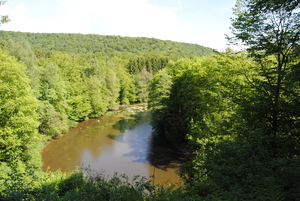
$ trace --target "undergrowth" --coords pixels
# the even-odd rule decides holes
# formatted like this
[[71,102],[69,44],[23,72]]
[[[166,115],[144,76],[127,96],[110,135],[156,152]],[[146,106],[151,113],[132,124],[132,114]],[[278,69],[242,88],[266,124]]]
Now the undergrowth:
[[95,200],[112,201],[129,201],[133,200],[137,201],[160,200],[196,200],[196,199],[186,195],[184,192],[183,187],[178,185],[170,185],[169,187],[165,187],[158,185],[152,186],[151,181],[146,178],[147,177],[135,176],[131,179],[123,173],[119,175],[116,173],[111,177],[109,177],[102,172],[93,171],[89,169],[80,169],[69,174],[63,173],[59,171],[55,172],[46,172],[40,180],[37,185],[30,187],[12,191],[6,191],[0,200],[13,200],[17,201],[22,200],[43,200],[56,201],[63,200],[82,201],[87,200],[91,201]]

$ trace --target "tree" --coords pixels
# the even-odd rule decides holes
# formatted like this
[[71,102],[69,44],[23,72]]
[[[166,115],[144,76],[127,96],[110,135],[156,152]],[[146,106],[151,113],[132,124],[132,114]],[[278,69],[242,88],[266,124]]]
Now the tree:
[[[234,99],[237,107],[233,120],[236,121],[233,131],[236,134],[232,140],[224,141],[214,148],[218,151],[208,154],[200,166],[202,171],[194,174],[195,178],[205,178],[203,182],[199,185],[198,192],[207,192],[209,188],[214,192],[228,193],[238,199],[255,200],[260,199],[265,200],[270,199],[262,196],[271,195],[272,189],[276,189],[276,195],[287,200],[297,200],[299,196],[299,181],[294,178],[299,178],[300,132],[300,116],[299,112],[300,107],[299,74],[299,50],[300,24],[299,1],[275,0],[247,0],[238,2],[235,10],[236,18],[232,20],[233,37],[231,42],[239,42],[247,47],[248,56],[254,60],[251,77],[246,75],[248,92]],[[194,159],[195,166],[200,159]]]
[[10,38],[10,39],[7,40],[2,42],[3,49],[8,50],[12,56],[16,57],[18,61],[22,62],[25,65],[26,69],[26,73],[30,80],[30,84],[32,89],[34,89],[35,95],[37,98],[39,94],[39,88],[38,90],[39,84],[39,70],[35,63],[37,60],[36,55],[35,55],[29,42],[22,38],[15,38],[14,40]]
[[0,191],[7,189],[12,189],[20,187],[19,185],[24,188],[35,179],[28,177],[31,173],[33,177],[38,172],[41,165],[40,148],[40,139],[37,128],[39,124],[38,120],[38,116],[36,112],[38,105],[37,99],[34,96],[29,84],[29,80],[26,75],[24,67],[21,63],[17,62],[15,58],[8,55],[8,53],[1,50],[0,55],[0,125]]
[[291,64],[293,64],[299,53],[300,25],[300,15],[299,10],[300,6],[299,1],[281,0],[274,1],[266,0],[260,0],[256,1],[250,0],[245,1],[238,1],[237,7],[235,11],[237,18],[233,19],[232,28],[235,40],[241,41],[247,48],[252,57],[256,59],[260,66],[261,75],[263,79],[258,85],[259,91],[268,91],[270,103],[270,114],[271,116],[269,121],[272,128],[272,132],[275,133],[280,129],[280,121],[283,123],[280,117],[284,111],[283,112],[281,107],[283,99],[284,93],[286,93],[285,82],[288,80],[284,79],[291,69]]
[[139,72],[136,76],[136,80],[137,88],[136,86],[137,95],[137,99],[142,102],[144,102],[148,100],[148,96],[149,92],[148,86],[150,82],[152,79],[153,75],[144,68],[143,69],[140,73]]
[[166,108],[167,110],[168,101],[170,96],[170,92],[172,83],[172,76],[169,75],[166,71],[166,69],[165,69],[158,71],[149,85],[149,92],[148,107],[150,108],[151,112],[151,124],[153,128],[159,135],[163,136],[165,131],[165,127],[167,119],[166,120],[167,113]]
[[[95,54],[101,56],[107,56],[112,57],[116,55],[122,57],[126,56],[126,64],[132,58],[137,58],[143,55],[156,55],[162,58],[164,57],[168,57],[168,59],[187,58],[198,56],[210,55],[214,53],[213,49],[194,44],[174,42],[172,41],[165,41],[157,39],[153,39],[136,37],[127,37],[109,36],[93,34],[76,34],[54,33],[27,33],[7,31],[0,31],[0,38],[4,40],[13,37],[21,37],[29,41],[35,50],[54,51],[62,52],[70,54],[70,53],[81,54]],[[141,70],[145,66],[142,66]]]
[[[3,24],[10,22],[10,20],[8,16],[9,15],[1,15],[1,20],[0,21],[1,21],[0,25]],[[7,1],[0,1],[0,6],[4,5],[6,2]]]
[[58,67],[52,64],[53,63],[48,63],[44,68],[40,67],[40,88],[39,104],[40,122],[39,131],[43,134],[52,136],[56,135],[60,135],[60,134],[68,129],[70,125],[68,118],[66,113],[69,108],[67,106],[66,93],[64,83],[60,76],[58,71]]
[[149,108],[151,108],[154,110],[158,110],[162,108],[166,99],[168,99],[170,95],[170,91],[172,83],[172,76],[169,75],[166,71],[166,69],[163,69],[156,73],[149,86]]
[[239,93],[229,89],[236,87],[236,82],[241,82],[238,73],[237,66],[241,64],[245,69],[247,61],[243,61],[243,56],[236,55],[229,53],[217,55],[213,57],[205,57],[194,59],[188,59],[182,60],[172,63],[165,69],[156,74],[150,85],[149,105],[152,109],[151,123],[154,129],[161,135],[165,137],[174,144],[183,146],[189,143],[195,145],[193,148],[197,147],[207,147],[204,143],[200,142],[202,138],[208,141],[221,135],[226,135],[221,128],[226,124],[233,112],[233,96]]
[[[292,151],[296,153],[300,148],[296,142],[300,136],[298,129],[300,125],[300,114],[295,114],[294,109],[300,107],[298,99],[299,95],[299,91],[292,82],[299,81],[294,76],[299,65],[300,25],[300,14],[299,10],[300,6],[299,1],[293,0],[279,0],[275,1],[267,0],[247,0],[245,1],[238,1],[235,11],[237,18],[232,20],[233,40],[238,41],[245,45],[251,57],[255,59],[258,65],[258,75],[256,79],[252,80],[252,85],[255,90],[248,100],[241,103],[244,116],[247,127],[254,124],[259,125],[263,131],[263,135],[269,135],[266,139],[274,156],[278,156],[283,154],[281,150],[285,145],[279,142],[283,140],[282,138],[290,138],[296,150]],[[251,110],[251,115],[247,112]]]
[[107,69],[105,80],[106,80],[106,87],[108,91],[107,98],[108,96],[108,105],[109,109],[111,109],[115,107],[116,106],[119,95],[120,88],[119,81],[119,80],[116,73],[110,69]]
[[135,87],[134,80],[131,75],[127,72],[125,68],[120,68],[122,67],[118,68],[118,73],[117,75],[120,81],[120,88],[118,100],[120,104],[128,104],[132,102],[136,101],[136,92],[135,94],[136,89]]

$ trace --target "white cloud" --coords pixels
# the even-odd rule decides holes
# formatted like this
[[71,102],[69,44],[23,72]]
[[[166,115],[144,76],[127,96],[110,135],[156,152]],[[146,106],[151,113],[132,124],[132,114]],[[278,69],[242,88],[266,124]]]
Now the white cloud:
[[177,1],[177,5],[180,9],[184,9],[183,8],[181,4],[180,1]]
[[[30,10],[27,8],[22,4],[14,8],[14,12],[19,14],[22,15],[28,15],[30,14]],[[4,6],[5,11],[4,9],[4,13],[6,12],[8,15],[10,12],[10,10],[5,7]]]
[[[145,36],[150,37],[165,38],[171,34],[179,34],[180,24],[176,15],[177,7],[161,7],[149,4],[147,0],[109,0],[111,1],[103,0],[97,1],[87,0],[81,5],[79,0],[61,0],[61,4],[69,10],[69,11],[76,12],[80,11],[86,13],[92,13],[94,17],[104,19],[110,26],[110,31],[105,31],[113,35],[136,36]],[[97,33],[101,33],[101,24],[97,25],[93,25],[92,30]]]
[[8,13],[11,20],[12,21],[2,26],[3,30],[13,31],[32,32],[39,32],[60,33],[64,32],[71,33],[83,33],[88,31],[89,27],[89,17],[81,13],[73,14],[65,14],[57,16],[53,16],[53,18],[45,18],[41,17],[35,18],[29,17],[32,11],[27,8],[22,4],[15,7],[11,8],[4,6],[2,12],[4,14]]
[[186,26],[191,26],[193,24],[191,22],[187,21],[183,21],[182,20],[181,25]]
[[[205,33],[207,34],[202,34],[198,36],[198,39],[195,38],[196,43],[204,46],[213,48],[219,51],[224,51],[226,47],[224,45],[227,41],[223,33]],[[221,50],[220,48],[221,46]]]

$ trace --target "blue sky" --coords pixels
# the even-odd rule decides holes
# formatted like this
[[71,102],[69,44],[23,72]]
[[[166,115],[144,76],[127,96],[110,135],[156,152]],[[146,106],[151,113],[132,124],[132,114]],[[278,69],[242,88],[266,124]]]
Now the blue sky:
[[168,40],[198,44],[216,49],[222,52],[228,46],[224,34],[230,34],[230,17],[234,17],[232,13],[232,7],[234,7],[236,0],[83,0],[7,0],[6,4],[0,7],[0,11],[1,15],[8,14],[11,20],[10,23],[2,25],[1,29],[9,31],[36,32],[63,33],[79,33],[86,34],[90,33],[104,35],[110,35],[131,36],[136,37],[140,36]]

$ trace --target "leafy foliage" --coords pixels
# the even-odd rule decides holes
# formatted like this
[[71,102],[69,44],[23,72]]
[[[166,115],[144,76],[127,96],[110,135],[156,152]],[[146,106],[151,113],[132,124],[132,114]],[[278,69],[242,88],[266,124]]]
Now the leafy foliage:
[[[229,74],[223,76],[215,71],[212,77],[218,80],[219,85],[215,91],[230,107],[223,112],[230,111],[226,121],[217,121],[213,124],[209,124],[214,132],[209,136],[202,131],[202,123],[192,122],[193,127],[185,133],[194,146],[198,144],[197,153],[182,170],[182,174],[185,178],[189,191],[207,199],[217,198],[235,200],[297,200],[299,196],[299,182],[293,178],[299,178],[299,114],[294,112],[299,106],[299,77],[294,68],[299,65],[298,42],[299,44],[299,5],[292,1],[255,1],[250,0],[246,1],[238,1],[237,18],[232,20],[234,38],[247,46],[248,56],[253,60],[247,65],[241,65],[241,62],[228,63],[229,59],[221,58],[218,63],[222,64],[224,72],[231,72],[230,79],[228,79]],[[181,77],[191,66],[183,64],[171,70],[175,75],[179,72]],[[196,91],[193,85],[184,90],[192,89]],[[209,105],[214,108],[219,105]],[[219,125],[223,129],[216,129]]]
[[26,69],[26,73],[30,80],[30,83],[31,87],[34,91],[36,97],[38,96],[39,90],[38,88],[39,84],[39,70],[35,63],[37,59],[35,54],[31,47],[31,46],[27,41],[22,38],[16,38],[15,40],[9,39],[5,41],[2,41],[1,47],[2,46],[4,50],[8,50],[12,56],[16,57],[18,61],[22,62],[25,65]]
[[[72,34],[49,34],[43,33],[0,32],[1,37],[8,40],[1,43],[2,48],[10,52],[0,51],[0,57],[0,114],[1,120],[0,137],[0,195],[3,199],[28,200],[50,199],[55,200],[245,200],[299,200],[300,159],[299,161],[300,145],[299,86],[300,80],[299,33],[299,0],[238,0],[234,12],[236,18],[232,20],[233,42],[239,42],[247,47],[247,52],[235,53],[229,49],[225,52],[201,58],[194,57],[213,54],[214,50],[196,45],[145,38]],[[58,135],[76,122],[101,115],[118,104],[127,104],[131,102],[148,100],[152,113],[151,123],[160,136],[185,151],[190,157],[190,161],[182,166],[181,175],[185,182],[184,193],[182,188],[151,186],[149,181],[136,177],[131,183],[124,174],[107,179],[102,174],[90,172],[74,172],[69,175],[58,173],[48,173],[41,177],[39,147],[40,137],[37,131],[50,136]]]
[[[141,67],[128,65],[134,58],[131,53],[117,54],[115,49],[108,49],[102,53],[82,54],[74,54],[64,50],[69,53],[39,50],[25,39],[29,34],[14,38],[9,34],[10,39],[1,42],[1,47],[8,52],[1,50],[1,82],[0,86],[1,102],[0,159],[1,163],[0,168],[0,193],[1,199],[26,200],[44,199],[57,200],[63,199],[98,200],[137,200],[169,198],[183,197],[182,193],[174,188],[168,190],[161,187],[152,187],[148,181],[135,179],[131,185],[125,176],[114,176],[110,181],[98,176],[90,177],[78,172],[66,175],[60,173],[44,174],[40,171],[41,163],[39,151],[42,143],[42,137],[39,133],[49,136],[59,135],[74,125],[75,121],[81,121],[91,117],[95,117],[105,114],[107,110],[112,109],[118,104],[126,104],[136,101],[147,101],[148,95],[148,85],[156,71],[165,67],[170,56],[159,56],[155,53],[150,56],[140,52],[137,58],[144,70],[129,73],[128,69],[137,69]],[[176,53],[171,56],[176,58]]]
[[[1,19],[0,22],[1,20],[1,24],[0,25],[6,23],[10,22],[10,20],[8,16],[9,15],[0,15]],[[0,6],[4,5],[6,1],[0,1]]]
[[154,95],[160,93],[162,87],[155,88],[158,84],[157,79],[164,79],[161,76],[152,80],[150,96],[150,104],[153,108],[152,123],[155,129],[173,143],[183,148],[183,142],[190,145],[189,149],[193,151],[191,161],[182,166],[181,175],[185,180],[185,184],[189,193],[198,195],[203,199],[246,200],[280,200],[284,199],[295,200],[299,196],[296,192],[300,183],[293,178],[299,178],[299,141],[297,127],[298,117],[294,114],[284,115],[293,112],[292,108],[298,108],[294,95],[298,94],[298,78],[290,78],[297,75],[293,71],[298,62],[292,62],[293,67],[288,71],[286,79],[282,83],[284,89],[280,95],[280,117],[277,121],[279,126],[276,135],[272,134],[273,127],[272,122],[273,106],[274,102],[272,88],[267,84],[266,71],[259,70],[262,64],[271,66],[276,64],[275,59],[269,57],[261,62],[247,58],[242,54],[238,54],[228,51],[211,57],[191,60],[182,60],[172,63],[164,70],[171,78],[173,84],[163,92],[164,99]]
[[[23,188],[34,179],[28,175],[32,170],[35,174],[39,174],[39,169],[41,165],[41,158],[39,154],[40,148],[39,144],[40,140],[37,130],[39,123],[36,111],[38,106],[37,104],[37,100],[34,96],[25,73],[25,69],[22,64],[17,62],[15,58],[9,56],[7,52],[0,50],[0,109],[0,163],[1,161],[0,168],[2,170],[0,174],[0,192],[7,189],[14,189],[16,183]],[[18,177],[19,182],[14,181]]]
[[[219,125],[222,125],[229,121],[234,106],[232,93],[237,93],[229,89],[237,82],[244,83],[240,75],[242,71],[237,69],[238,65],[246,66],[247,60],[243,61],[244,56],[233,55],[229,52],[223,55],[221,54],[213,57],[201,58],[190,60],[182,60],[172,63],[164,70],[152,81],[150,94],[149,105],[152,109],[152,117],[151,121],[154,128],[158,132],[165,136],[174,143],[178,145],[187,145],[187,138],[194,138],[192,133],[196,130],[199,129],[196,133],[195,140],[200,136],[207,140],[213,136],[219,135],[221,131]],[[234,72],[236,76],[232,76]],[[166,71],[169,74],[165,75]],[[230,75],[233,77],[226,77]]]
[[129,61],[127,65],[127,68],[130,74],[137,74],[141,72],[144,69],[149,72],[153,74],[155,74],[157,71],[162,69],[165,68],[168,63],[168,57],[164,57],[157,55],[151,55],[149,56],[141,56],[134,58],[129,59]]
[[138,73],[136,77],[137,89],[137,97],[140,101],[144,102],[148,100],[148,92],[149,94],[148,86],[150,82],[152,79],[152,74],[145,69],[147,68],[144,68],[139,74]]
[[136,176],[131,180],[125,175],[118,175],[116,172],[110,179],[102,172],[96,172],[89,170],[84,170],[87,174],[78,171],[67,175],[60,172],[50,173],[46,173],[42,179],[39,186],[32,188],[28,188],[17,191],[11,192],[2,197],[3,200],[90,200],[105,200],[109,201],[116,200],[135,200],[139,201],[152,200],[192,200],[196,196],[190,197],[183,193],[181,188],[175,188],[174,185],[167,188],[164,188],[159,185],[153,186],[145,177]]
[[51,51],[55,51],[68,53],[91,54],[97,53],[101,55],[114,54],[123,54],[128,55],[137,54],[144,55],[153,54],[176,58],[201,56],[214,54],[214,50],[200,45],[167,41],[152,38],[138,37],[105,36],[102,35],[90,34],[85,35],[81,34],[48,33],[28,33],[5,31],[0,31],[0,36],[2,40],[13,38],[23,38],[31,44],[35,50]]
[[118,69],[117,77],[119,78],[120,82],[120,88],[118,100],[120,103],[121,104],[128,104],[136,101],[136,87],[133,77],[132,79],[132,75],[129,75],[126,70],[127,69],[121,68]]

